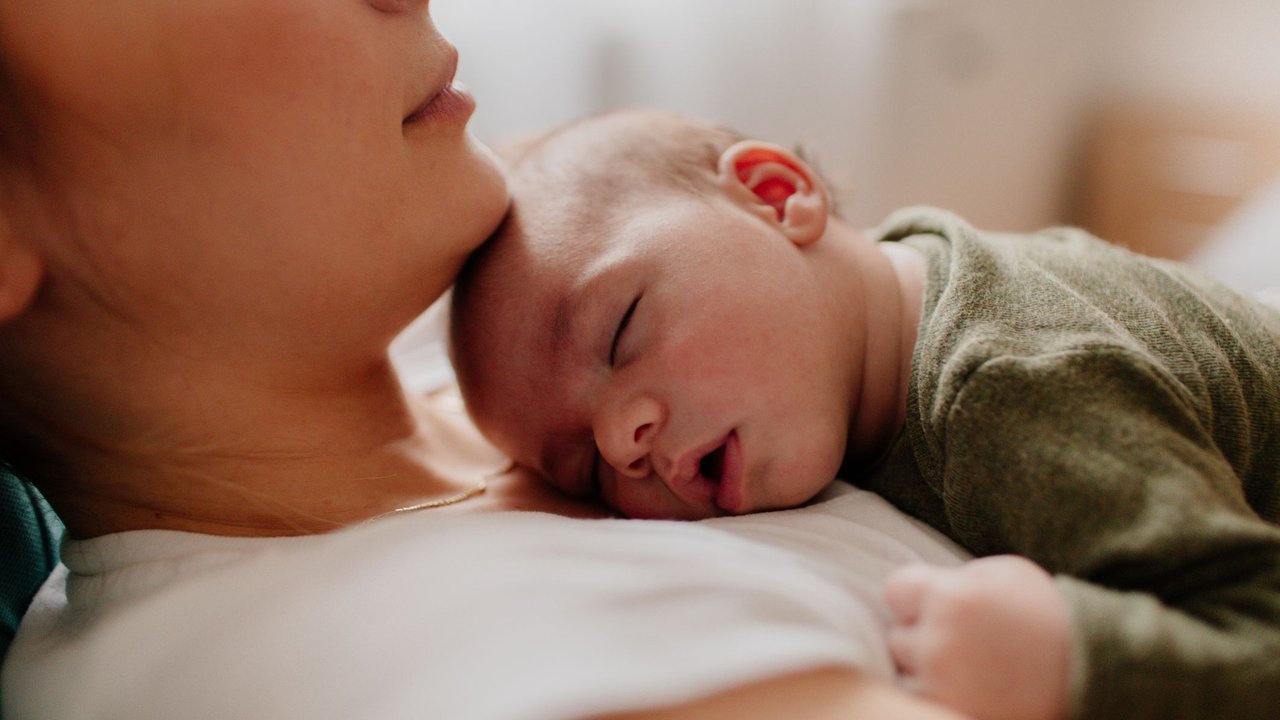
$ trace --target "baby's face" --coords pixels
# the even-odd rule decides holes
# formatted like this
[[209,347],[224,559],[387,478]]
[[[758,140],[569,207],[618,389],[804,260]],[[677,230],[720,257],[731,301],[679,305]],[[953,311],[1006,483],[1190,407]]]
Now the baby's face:
[[767,225],[726,200],[674,194],[632,209],[588,236],[562,219],[551,203],[520,203],[473,285],[472,300],[462,320],[467,357],[459,357],[459,377],[475,422],[499,447],[570,494],[600,497],[627,517],[691,519],[795,506],[808,500],[833,478],[843,458],[849,424],[850,370],[842,360],[845,340],[802,251]]

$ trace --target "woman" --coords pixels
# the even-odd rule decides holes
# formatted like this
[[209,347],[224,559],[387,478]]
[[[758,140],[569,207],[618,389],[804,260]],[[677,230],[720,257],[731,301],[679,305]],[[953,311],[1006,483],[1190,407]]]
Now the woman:
[[[11,0],[0,6],[0,434],[3,459],[37,483],[69,527],[64,564],[38,597],[5,664],[5,717],[571,717],[643,710],[637,717],[939,717],[945,714],[858,675],[838,637],[838,594],[792,567],[792,559],[715,539],[702,527],[636,523],[586,523],[520,509],[591,517],[598,509],[551,495],[518,471],[487,478],[503,463],[439,402],[406,397],[387,358],[388,341],[447,288],[462,260],[498,223],[506,207],[505,183],[488,153],[465,134],[471,99],[451,84],[457,56],[431,25],[426,0]],[[789,581],[819,599],[774,596]]]

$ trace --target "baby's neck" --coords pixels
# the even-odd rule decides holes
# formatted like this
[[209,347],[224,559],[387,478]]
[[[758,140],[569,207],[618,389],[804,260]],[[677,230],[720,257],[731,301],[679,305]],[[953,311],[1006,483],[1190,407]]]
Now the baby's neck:
[[896,243],[874,243],[858,235],[854,242],[857,259],[857,275],[862,284],[861,297],[852,320],[855,324],[850,333],[862,334],[860,375],[854,378],[846,462],[868,462],[882,454],[904,426],[912,357],[916,341],[924,293],[927,268],[924,257],[914,248]]

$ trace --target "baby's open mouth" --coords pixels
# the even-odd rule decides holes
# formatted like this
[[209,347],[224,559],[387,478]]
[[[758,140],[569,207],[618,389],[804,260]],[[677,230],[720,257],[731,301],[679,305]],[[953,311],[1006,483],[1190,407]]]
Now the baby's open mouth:
[[709,440],[706,444],[687,450],[673,466],[671,478],[662,478],[672,492],[686,504],[700,512],[718,513],[711,506],[724,510],[725,498],[734,499],[741,495],[742,459],[741,450],[736,431],[731,430],[722,438]]
[[717,483],[721,481],[724,469],[724,462],[727,443],[721,445],[714,450],[703,457],[699,463],[699,473],[704,477]]

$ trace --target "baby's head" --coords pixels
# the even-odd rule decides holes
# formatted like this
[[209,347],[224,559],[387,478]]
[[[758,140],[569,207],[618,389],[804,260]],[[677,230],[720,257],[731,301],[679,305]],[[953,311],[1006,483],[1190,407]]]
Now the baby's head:
[[461,389],[477,426],[503,450],[572,495],[596,495],[627,516],[689,519],[794,506],[807,501],[833,478],[844,456],[850,413],[849,347],[838,317],[844,309],[827,290],[821,239],[827,234],[829,202],[820,180],[801,159],[781,148],[675,115],[627,111],[581,121],[524,146],[511,158],[510,181],[515,203],[504,225],[466,264],[453,293],[451,347]]

